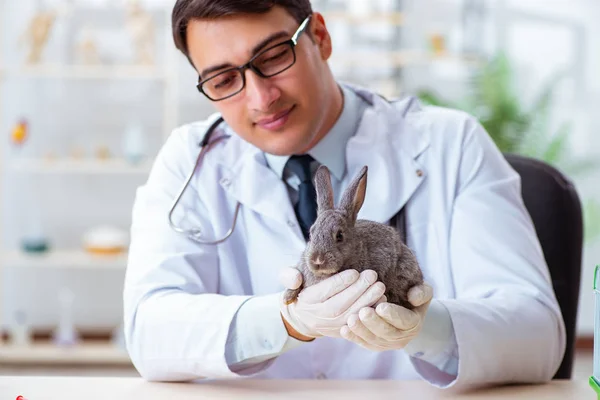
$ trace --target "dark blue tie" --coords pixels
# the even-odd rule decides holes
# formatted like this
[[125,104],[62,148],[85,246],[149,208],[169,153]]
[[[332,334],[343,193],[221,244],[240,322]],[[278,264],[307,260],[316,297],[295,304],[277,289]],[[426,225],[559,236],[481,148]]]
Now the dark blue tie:
[[305,239],[308,240],[310,228],[316,219],[317,211],[316,191],[312,179],[310,164],[314,159],[309,155],[291,156],[286,165],[299,179],[301,182],[298,189],[298,201],[295,207],[296,215]]

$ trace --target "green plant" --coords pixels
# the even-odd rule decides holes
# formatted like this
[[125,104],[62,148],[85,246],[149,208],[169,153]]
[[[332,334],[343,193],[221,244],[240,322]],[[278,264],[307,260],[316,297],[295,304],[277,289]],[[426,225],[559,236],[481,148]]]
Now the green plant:
[[[468,89],[469,95],[464,99],[454,102],[443,99],[431,90],[422,90],[416,93],[425,104],[436,105],[464,110],[477,118],[501,151],[505,153],[518,153],[544,161],[571,176],[580,175],[591,171],[599,165],[595,159],[584,159],[572,156],[568,141],[571,130],[570,122],[563,122],[555,132],[551,132],[550,121],[554,91],[561,78],[561,74],[552,77],[535,98],[530,107],[526,107],[516,87],[514,72],[509,60],[504,54],[500,53],[491,59],[474,76]],[[586,241],[600,236],[600,203],[589,200],[583,203]]]
[[470,88],[470,96],[459,102],[454,103],[442,99],[432,92],[424,90],[419,93],[419,97],[426,103],[465,110],[476,117],[487,131],[502,152],[514,152],[520,147],[526,130],[533,124],[531,114],[526,113],[519,101],[519,97],[515,95],[514,90],[511,84],[513,80],[512,73],[506,57],[500,55],[484,66],[478,74],[473,78],[473,82]]

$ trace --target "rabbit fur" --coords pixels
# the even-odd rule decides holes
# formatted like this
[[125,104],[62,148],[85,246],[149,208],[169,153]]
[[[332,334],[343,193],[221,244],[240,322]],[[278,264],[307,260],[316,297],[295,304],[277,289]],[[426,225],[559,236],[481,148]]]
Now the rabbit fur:
[[386,287],[385,295],[388,302],[410,309],[414,308],[408,300],[408,291],[412,287],[423,283],[423,275],[416,259],[411,250],[403,243],[399,234],[395,228],[381,223],[361,219],[357,220],[357,215],[364,201],[367,182],[367,166],[363,167],[344,192],[338,207],[334,209],[330,172],[326,166],[322,165],[316,171],[314,180],[317,196],[317,217],[310,229],[309,240],[296,268],[300,271],[303,277],[303,284],[298,289],[287,289],[284,294],[284,301],[288,304],[293,303],[302,289],[312,285],[345,269],[355,269],[359,272],[368,269],[375,270],[379,279]]

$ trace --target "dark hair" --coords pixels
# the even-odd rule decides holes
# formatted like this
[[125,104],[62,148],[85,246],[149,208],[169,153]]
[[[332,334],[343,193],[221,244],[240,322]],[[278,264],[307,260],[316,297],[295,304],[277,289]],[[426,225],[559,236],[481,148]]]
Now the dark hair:
[[305,18],[312,14],[312,8],[310,0],[177,0],[174,6],[172,14],[172,32],[176,48],[182,52],[188,59],[191,63],[187,41],[186,34],[188,24],[191,20],[205,18],[209,19],[222,17],[239,14],[259,14],[268,12],[273,6],[280,6],[286,9],[289,14],[300,24]]

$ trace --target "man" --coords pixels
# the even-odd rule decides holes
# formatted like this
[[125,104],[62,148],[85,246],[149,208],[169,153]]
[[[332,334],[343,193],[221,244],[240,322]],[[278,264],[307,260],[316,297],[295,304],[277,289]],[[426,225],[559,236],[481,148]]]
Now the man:
[[[126,342],[133,362],[144,378],[152,380],[192,380],[206,378],[249,376],[264,378],[423,379],[439,387],[464,387],[507,382],[539,382],[551,379],[561,362],[565,346],[564,325],[534,228],[520,196],[520,181],[476,120],[458,111],[421,107],[413,98],[391,103],[363,88],[337,82],[327,64],[333,46],[322,15],[312,11],[309,0],[177,0],[172,14],[175,43],[199,74],[199,91],[211,100],[224,120],[211,135],[227,138],[210,145],[199,167],[195,167],[200,144],[214,119],[184,126],[174,131],[157,158],[147,183],[139,189],[133,211],[132,240],[124,293]],[[411,289],[412,311],[386,302],[383,286],[373,271],[345,271],[302,291],[296,302],[286,306],[282,301],[282,289],[298,287],[302,279],[291,269],[303,251],[314,216],[313,172],[320,163],[330,168],[335,202],[362,165],[369,165],[367,193],[359,217],[388,224],[402,208],[406,220],[407,242],[415,254],[428,284]],[[175,228],[199,231],[202,244],[173,229],[167,216],[192,170],[190,184],[171,215]]]

